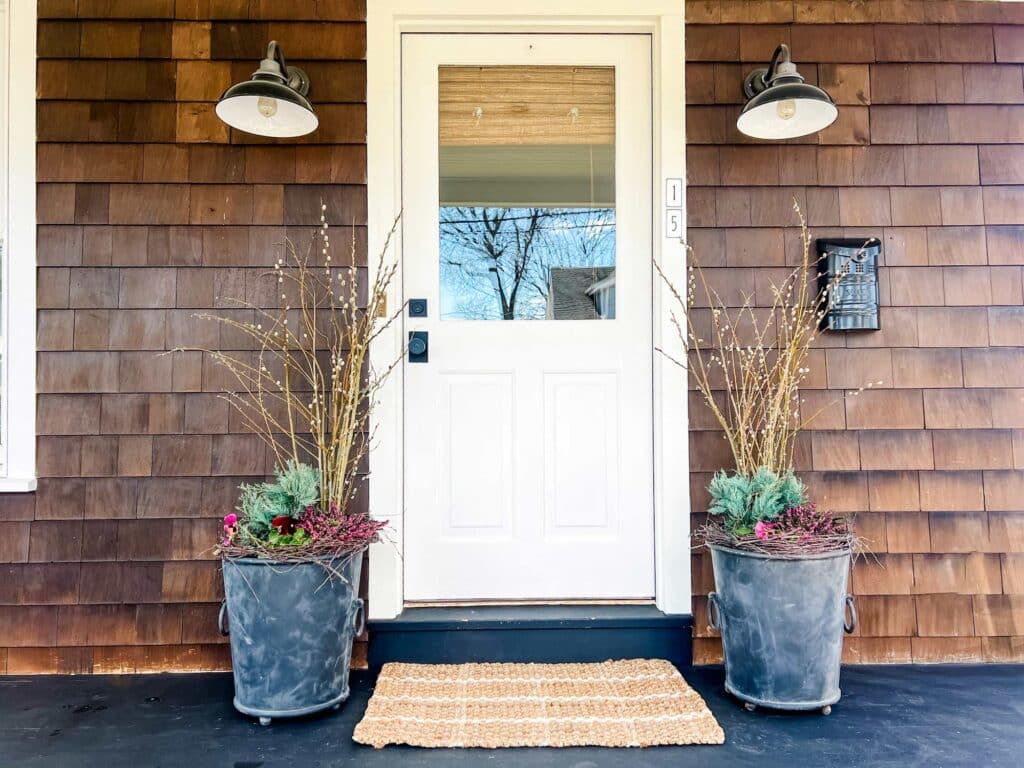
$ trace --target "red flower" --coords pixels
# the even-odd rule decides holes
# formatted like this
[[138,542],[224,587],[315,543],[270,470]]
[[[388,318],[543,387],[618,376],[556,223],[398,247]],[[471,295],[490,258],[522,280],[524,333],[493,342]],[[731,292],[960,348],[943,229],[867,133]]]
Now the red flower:
[[296,521],[289,516],[285,515],[276,516],[272,521],[272,525],[280,535],[289,535],[294,533],[296,528]]

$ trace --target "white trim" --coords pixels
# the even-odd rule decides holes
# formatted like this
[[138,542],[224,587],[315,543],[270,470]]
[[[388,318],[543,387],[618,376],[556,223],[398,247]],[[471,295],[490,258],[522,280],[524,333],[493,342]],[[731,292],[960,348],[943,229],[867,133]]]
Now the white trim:
[[11,478],[0,478],[0,493],[27,492],[35,491],[37,487],[37,480],[35,477],[23,478]]
[[0,492],[35,490],[36,298],[36,159],[36,108],[35,104],[36,64],[36,3],[17,0],[7,0],[6,36],[8,58],[6,65],[6,134],[3,150],[6,154],[6,194],[4,260],[7,272],[3,276],[3,338],[6,342],[3,357],[2,451],[0,455]]
[[[401,201],[400,35],[409,32],[634,33],[651,35],[653,56],[653,208],[654,256],[673,281],[682,286],[686,273],[683,241],[661,238],[666,178],[685,178],[683,2],[677,0],[520,0],[513,5],[468,0],[372,0],[367,9],[368,252],[376,256]],[[654,354],[654,414],[656,603],[665,613],[690,614],[689,478],[686,379],[683,371]],[[369,602],[371,619],[392,618],[402,612],[403,463],[402,426],[403,396],[401,376],[390,377],[372,419],[377,441],[371,453],[370,508],[375,516],[392,521],[393,541],[372,546],[370,555]],[[654,343],[677,357],[686,354],[671,322],[669,292],[658,282],[654,282]],[[402,347],[404,327],[397,323],[392,332],[377,339],[371,358],[379,366],[390,362]],[[390,298],[394,305],[402,297],[401,273]],[[395,253],[401,254],[401,237],[395,241]]]

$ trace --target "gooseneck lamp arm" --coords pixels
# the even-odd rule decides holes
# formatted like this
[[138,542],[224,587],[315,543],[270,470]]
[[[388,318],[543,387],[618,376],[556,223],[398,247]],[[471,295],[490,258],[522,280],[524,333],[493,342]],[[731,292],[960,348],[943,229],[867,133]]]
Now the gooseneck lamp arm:
[[259,69],[253,74],[253,78],[262,76],[273,77],[304,96],[308,95],[309,89],[309,80],[304,71],[296,67],[288,67],[282,49],[277,41],[271,41],[268,45],[265,58],[261,61]]
[[[765,79],[767,83],[771,83],[775,77],[780,63],[792,66],[789,48],[785,43],[781,43],[776,49],[770,61],[767,73]],[[795,73],[795,66],[792,71]]]
[[783,43],[776,48],[766,69],[755,69],[748,74],[743,87],[745,97],[749,99],[778,82],[804,82],[804,77],[800,75],[792,61],[789,46]]
[[283,72],[287,72],[287,66],[283,52],[277,41],[270,41],[268,44],[266,59],[279,62],[282,73]]

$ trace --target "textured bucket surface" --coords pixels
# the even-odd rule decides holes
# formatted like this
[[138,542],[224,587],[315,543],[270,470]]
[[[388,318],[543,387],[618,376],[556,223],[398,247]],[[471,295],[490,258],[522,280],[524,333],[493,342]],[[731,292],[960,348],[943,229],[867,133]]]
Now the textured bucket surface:
[[726,687],[731,693],[754,703],[782,708],[811,709],[838,701],[846,590],[850,563],[850,553],[796,560],[768,558],[711,546],[726,670]]
[[281,716],[315,711],[337,703],[347,698],[350,661],[356,621],[358,589],[362,555],[334,561],[330,571],[319,563],[278,564],[252,559],[224,560],[224,573],[236,707],[252,715]]

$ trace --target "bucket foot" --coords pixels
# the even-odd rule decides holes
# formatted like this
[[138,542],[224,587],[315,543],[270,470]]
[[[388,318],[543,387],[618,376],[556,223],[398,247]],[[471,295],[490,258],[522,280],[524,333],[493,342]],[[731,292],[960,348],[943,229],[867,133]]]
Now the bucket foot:
[[272,721],[271,717],[264,716],[260,716],[258,719],[260,725],[265,727],[270,725]]
[[831,705],[824,705],[821,709],[821,714],[825,716],[830,715],[832,710],[832,709]]
[[757,709],[757,705],[751,702],[744,702],[744,707],[748,712],[752,712]]

